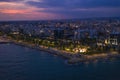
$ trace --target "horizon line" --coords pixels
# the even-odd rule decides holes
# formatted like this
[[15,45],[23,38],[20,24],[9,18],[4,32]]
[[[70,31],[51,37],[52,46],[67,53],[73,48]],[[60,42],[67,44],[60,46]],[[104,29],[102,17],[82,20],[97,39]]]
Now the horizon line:
[[18,20],[20,19],[12,20],[0,20],[0,22],[5,22],[18,21],[50,21],[59,20],[57,21],[62,20],[75,20],[79,19],[77,20],[82,19],[82,20],[89,19],[94,19],[98,18],[96,19],[105,18],[120,18],[120,16],[112,16],[108,17],[94,17],[82,18],[67,18],[63,19],[65,18],[61,19],[57,18],[59,19],[32,19],[34,20],[30,19],[32,20],[28,19],[24,20],[25,19]]

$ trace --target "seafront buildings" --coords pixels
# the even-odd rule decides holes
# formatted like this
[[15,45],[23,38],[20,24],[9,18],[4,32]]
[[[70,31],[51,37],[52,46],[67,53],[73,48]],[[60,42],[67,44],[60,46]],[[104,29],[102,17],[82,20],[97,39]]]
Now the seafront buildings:
[[75,53],[86,53],[95,52],[114,51],[119,51],[120,49],[120,19],[118,18],[108,18],[104,19],[93,19],[75,20],[62,20],[44,21],[22,21],[0,22],[0,34],[3,35],[8,36],[19,41],[25,41],[36,44],[37,45],[42,45],[48,47],[56,48],[62,50]]

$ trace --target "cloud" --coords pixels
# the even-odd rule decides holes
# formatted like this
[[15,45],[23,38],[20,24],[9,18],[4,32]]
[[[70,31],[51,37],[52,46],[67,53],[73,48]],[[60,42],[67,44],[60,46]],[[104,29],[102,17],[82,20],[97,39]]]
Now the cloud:
[[55,8],[53,7],[62,8],[89,8],[104,7],[120,7],[120,0],[44,0],[42,1],[40,0],[40,2],[36,1],[38,2],[34,1],[27,1],[26,3],[33,6],[40,7],[49,8],[47,7]]
[[27,1],[26,4],[33,6],[35,6],[37,8],[44,8],[44,10],[40,11],[42,10],[38,10],[38,12],[43,12],[50,13],[59,14],[69,17],[90,17],[105,16],[119,16],[120,12],[119,9],[120,11],[120,0],[41,0],[43,1],[39,0],[41,1]]
[[47,8],[44,10],[38,10],[38,12],[52,13],[56,14],[60,14],[64,16],[66,17],[64,18],[81,18],[96,17],[104,17],[115,16],[119,16],[120,12],[120,10],[119,12],[120,8],[90,8],[86,9],[84,8],[70,9],[66,9],[68,10],[61,8]]
[[21,1],[25,1],[23,0],[0,0],[0,2],[14,2]]
[[66,18],[80,18],[91,17],[112,16],[119,16],[120,12],[120,0],[0,0],[0,19],[7,19],[7,17],[11,19],[11,18],[14,19],[49,19]]

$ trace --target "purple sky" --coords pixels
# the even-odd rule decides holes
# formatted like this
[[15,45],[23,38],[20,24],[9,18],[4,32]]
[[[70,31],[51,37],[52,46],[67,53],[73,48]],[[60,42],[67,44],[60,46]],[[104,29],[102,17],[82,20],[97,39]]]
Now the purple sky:
[[81,18],[98,17],[115,17],[120,16],[120,0],[0,0],[0,20],[38,20],[55,19],[59,19],[76,18]]

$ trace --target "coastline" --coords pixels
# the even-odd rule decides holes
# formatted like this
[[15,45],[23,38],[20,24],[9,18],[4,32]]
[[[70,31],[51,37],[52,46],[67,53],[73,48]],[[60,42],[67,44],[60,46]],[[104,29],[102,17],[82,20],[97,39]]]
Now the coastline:
[[10,39],[5,39],[7,42],[8,44],[8,42],[11,43],[22,46],[31,48],[41,50],[39,51],[44,51],[49,53],[55,55],[59,56],[65,59],[66,59],[68,64],[74,64],[84,62],[91,62],[92,60],[92,62],[103,59],[108,59],[113,58],[120,57],[120,54],[117,52],[112,52],[104,53],[96,54],[98,53],[90,55],[84,54],[78,54],[80,55],[72,53],[60,50],[59,50],[55,48],[46,47],[41,45],[30,44],[26,42],[19,41]]
[[94,62],[102,60],[109,60],[113,58],[120,58],[120,54],[118,53],[102,53],[100,54],[88,55],[84,55],[84,57],[82,58],[73,58],[70,60],[68,60],[68,63],[72,64],[76,63],[85,62]]
[[79,55],[68,52],[62,51],[54,48],[50,48],[43,46],[38,46],[34,44],[29,44],[21,42],[13,41],[11,42],[14,43],[14,44],[27,47],[40,50],[40,51],[44,51],[49,53],[55,55],[59,56],[65,59],[66,59],[68,64],[74,64],[84,62],[91,62],[92,61],[93,62],[97,60],[107,59],[119,57],[120,59],[120,54],[117,52],[102,53],[98,54],[97,53],[92,55],[85,55],[87,54],[83,55],[84,54]]

